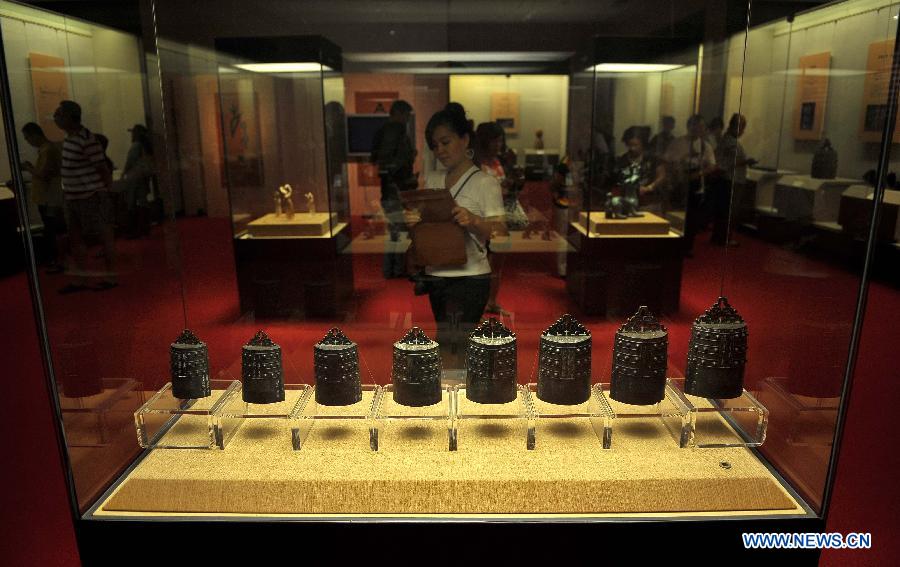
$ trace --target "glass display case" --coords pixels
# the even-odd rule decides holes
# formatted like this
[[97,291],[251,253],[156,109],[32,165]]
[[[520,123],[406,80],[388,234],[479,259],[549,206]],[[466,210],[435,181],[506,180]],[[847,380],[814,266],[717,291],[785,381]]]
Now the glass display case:
[[[886,0],[847,0],[799,13],[679,3],[540,3],[536,15],[551,52],[470,21],[465,3],[455,1],[364,7],[200,0],[152,0],[134,5],[135,26],[117,29],[14,2],[0,1],[5,164],[24,239],[27,276],[44,356],[34,367],[48,377],[84,559],[103,558],[111,538],[168,537],[187,528],[206,544],[253,530],[262,538],[328,535],[357,522],[381,530],[411,524],[428,536],[409,545],[423,551],[442,529],[454,536],[475,522],[491,534],[511,525],[530,531],[579,524],[573,538],[638,531],[661,543],[682,545],[704,530],[712,550],[737,550],[741,531],[823,531],[868,291],[874,288],[882,305],[895,301],[897,203],[888,173],[896,166],[894,59],[898,6]],[[405,262],[425,213],[396,214],[389,191],[401,181],[405,202],[450,194],[443,221],[460,234],[465,262],[419,266]],[[487,2],[509,30],[537,33],[528,10]],[[405,167],[393,167],[382,144],[392,135]],[[81,125],[64,122],[69,100],[81,105]],[[55,176],[43,169],[54,146],[62,153]],[[445,252],[454,240],[441,233],[430,246]],[[468,45],[485,45],[477,54],[456,41],[465,26]],[[84,202],[75,194],[101,177]],[[79,174],[74,158],[91,162]]]
[[[570,152],[574,174],[568,214],[570,220],[567,288],[584,312],[595,315],[627,316],[641,301],[657,312],[676,313],[679,307],[683,252],[691,235],[685,231],[689,176],[684,162],[690,159],[690,151],[680,152],[686,140],[679,141],[670,153],[669,147],[697,110],[700,48],[679,38],[594,37],[589,48],[572,58],[572,84],[578,84],[580,92],[572,97],[571,128],[579,133]],[[592,116],[591,123],[584,123],[583,116]],[[694,143],[700,151],[701,140]]]
[[242,311],[265,317],[282,316],[319,317],[333,315],[347,300],[353,290],[353,269],[349,256],[341,254],[350,242],[349,213],[344,126],[342,62],[340,48],[320,36],[216,38],[215,45],[218,62],[218,106],[221,127],[223,180],[227,183],[231,217],[235,235],[235,258]]

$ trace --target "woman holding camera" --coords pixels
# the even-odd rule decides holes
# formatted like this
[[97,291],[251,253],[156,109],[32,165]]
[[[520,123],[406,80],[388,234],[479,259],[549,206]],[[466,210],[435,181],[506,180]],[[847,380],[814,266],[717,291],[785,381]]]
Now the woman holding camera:
[[[491,269],[487,255],[487,242],[493,233],[505,231],[502,195],[499,181],[482,171],[474,162],[472,126],[458,104],[449,106],[433,115],[426,128],[426,139],[430,148],[447,171],[434,173],[426,179],[426,189],[447,189],[454,200],[453,221],[465,231],[466,264],[450,267],[424,266],[425,277],[423,281],[438,328],[437,340],[441,346],[444,366],[448,368],[463,368],[465,348],[468,335],[481,318],[489,295]],[[421,220],[417,211],[406,210],[404,214],[407,225],[411,228]]]

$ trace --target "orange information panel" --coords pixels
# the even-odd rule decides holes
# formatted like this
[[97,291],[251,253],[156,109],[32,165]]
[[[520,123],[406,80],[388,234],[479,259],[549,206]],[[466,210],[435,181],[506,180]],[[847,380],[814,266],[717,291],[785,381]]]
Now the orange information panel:
[[65,63],[63,58],[36,53],[29,53],[30,68],[37,121],[50,141],[61,141],[65,136],[64,132],[57,127],[53,120],[53,115],[60,102],[69,98],[68,79],[65,69]]
[[822,138],[828,90],[830,63],[830,51],[801,57],[799,61],[799,75],[796,87],[795,104],[793,120],[793,138],[799,140],[818,140]]
[[504,93],[491,93],[491,121],[499,123],[507,134],[513,134],[518,133],[519,127],[519,93],[514,93],[504,92]]
[[[887,104],[894,45],[894,40],[887,40],[873,43],[869,45],[863,94],[860,139],[865,142],[880,142],[887,113]],[[900,142],[900,128],[895,128],[894,136],[892,141],[896,143]]]

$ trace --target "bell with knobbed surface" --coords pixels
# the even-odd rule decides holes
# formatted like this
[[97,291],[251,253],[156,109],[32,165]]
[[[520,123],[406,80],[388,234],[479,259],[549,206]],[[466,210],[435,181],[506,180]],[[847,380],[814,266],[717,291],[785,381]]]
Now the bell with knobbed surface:
[[358,347],[356,343],[347,338],[339,328],[331,328],[323,339],[314,345],[315,402],[327,406],[343,406],[353,404],[362,401],[362,393],[360,373]]
[[590,396],[591,380],[592,340],[591,333],[570,314],[565,314],[541,334],[540,338],[538,367],[537,398],[545,402],[560,405],[575,405],[587,401]]
[[170,346],[170,367],[173,397],[181,399],[195,399],[208,397],[211,393],[210,388],[208,347],[192,331],[185,329]]
[[719,297],[716,303],[694,321],[692,327],[687,359],[687,368],[685,378],[685,393],[706,398],[729,399],[740,397],[742,393],[748,341],[748,329],[744,320],[729,303],[727,297]]
[[398,341],[393,344],[392,380],[394,401],[403,406],[418,407],[432,405],[441,401],[441,386],[442,364],[438,343],[428,337],[422,329],[413,327]]
[[250,341],[242,347],[242,398],[246,403],[267,404],[284,401],[285,396],[281,346],[273,342],[264,331],[260,330]]
[[615,334],[610,392],[611,399],[624,403],[636,405],[650,405],[660,402],[665,396],[668,338],[667,330],[649,310],[646,306],[641,306],[636,313],[625,322]]
[[516,335],[494,317],[484,321],[470,333],[466,355],[466,398],[477,403],[494,404],[509,403],[517,398],[517,342]]

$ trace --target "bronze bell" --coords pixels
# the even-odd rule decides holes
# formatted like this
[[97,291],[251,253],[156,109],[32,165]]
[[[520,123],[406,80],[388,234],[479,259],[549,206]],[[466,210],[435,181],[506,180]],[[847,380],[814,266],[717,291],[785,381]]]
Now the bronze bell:
[[685,384],[685,393],[706,398],[729,399],[741,396],[742,392],[748,340],[748,331],[746,323],[728,301],[726,297],[719,297],[716,303],[694,321],[688,350]]
[[624,403],[636,405],[650,405],[660,402],[665,395],[668,337],[667,330],[649,310],[646,306],[641,306],[636,313],[625,322],[616,333],[614,343],[610,396],[614,400]]
[[406,406],[417,407],[432,405],[441,401],[441,383],[442,367],[439,344],[427,336],[422,329],[413,326],[400,341],[394,343],[392,369],[393,398],[396,403]]
[[537,397],[544,402],[561,405],[575,405],[587,401],[590,396],[591,380],[592,338],[590,332],[570,314],[565,314],[541,334],[538,367]]
[[266,404],[284,401],[285,397],[281,347],[269,338],[265,332],[261,330],[249,341],[242,348],[242,398],[246,403]]
[[470,333],[466,355],[466,399],[479,403],[494,404],[511,402],[517,398],[517,339],[514,333],[494,317],[484,321]]
[[211,394],[209,376],[209,361],[207,345],[197,337],[192,331],[185,329],[170,346],[170,367],[173,397],[181,399],[194,399],[207,397]]
[[357,344],[347,338],[339,328],[331,328],[323,339],[314,345],[314,373],[316,386],[315,391],[315,399],[317,403],[327,406],[341,406],[354,404],[362,400],[362,394]]

